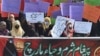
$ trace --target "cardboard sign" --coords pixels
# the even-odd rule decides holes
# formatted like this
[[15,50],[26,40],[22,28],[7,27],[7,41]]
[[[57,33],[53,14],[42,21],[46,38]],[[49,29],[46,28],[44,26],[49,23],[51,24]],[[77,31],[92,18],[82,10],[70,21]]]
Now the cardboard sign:
[[91,22],[86,22],[76,21],[75,24],[74,29],[76,33],[90,34],[89,33],[91,32],[92,24]]
[[36,2],[38,0],[25,0],[25,2]]
[[98,20],[100,15],[100,9],[95,6],[91,6],[86,4],[84,5],[83,18],[84,18],[95,23],[97,23]]
[[20,8],[21,0],[2,0],[2,9],[1,10],[5,12],[15,13],[18,14],[20,10]]
[[[54,5],[60,5],[60,3],[65,2],[67,2],[67,0],[54,0]],[[68,0],[68,2],[69,2],[69,1]]]
[[77,5],[70,5],[70,18],[72,18],[78,21],[82,21],[83,11],[83,6]]
[[46,2],[35,2],[33,3],[25,3],[24,13],[25,12],[42,12],[46,13],[48,10],[50,3]]
[[69,5],[71,4],[67,3],[62,3],[60,4],[61,10],[62,17],[63,16],[69,16]]
[[67,21],[66,17],[58,16],[56,20],[55,24],[51,31],[51,34],[53,38],[57,38],[58,36],[58,39],[63,32],[66,26],[66,21]]
[[51,4],[53,4],[54,0],[44,0],[42,1],[49,2]]
[[38,11],[42,12],[47,13],[48,9],[49,9],[50,3],[46,2],[38,2],[38,5],[40,10]]
[[26,16],[27,23],[28,22],[32,23],[36,23],[40,22],[40,23],[44,22],[44,13],[40,12],[32,12],[34,13],[29,12],[29,14],[27,11]]
[[62,17],[63,16],[69,16],[70,6],[71,5],[75,5],[73,6],[78,5],[85,5],[82,3],[62,3],[60,4],[61,10]]
[[39,12],[39,8],[38,3],[25,3],[24,12]]
[[100,0],[96,1],[97,0],[84,0],[84,3],[87,4],[95,6],[100,6]]
[[57,10],[59,11],[54,11],[51,16],[51,17],[56,18],[57,16],[61,16],[61,10]]
[[54,0],[54,5],[60,5],[61,1],[62,0]]
[[47,13],[47,16],[51,16],[54,11],[56,11],[60,10],[60,7],[54,6],[50,6]]

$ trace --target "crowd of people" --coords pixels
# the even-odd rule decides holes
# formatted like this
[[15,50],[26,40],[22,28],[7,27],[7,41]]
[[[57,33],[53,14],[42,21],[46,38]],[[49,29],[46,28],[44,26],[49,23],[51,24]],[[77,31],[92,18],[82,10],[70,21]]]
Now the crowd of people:
[[[26,17],[24,13],[20,13],[18,18],[16,20],[14,14],[9,14],[7,19],[5,19],[1,17],[0,22],[0,35],[8,36],[19,37],[52,37],[51,33],[51,29],[52,29],[54,25],[50,23],[52,22],[51,21],[50,17],[46,17],[44,18],[44,22],[43,23],[37,22],[39,23],[31,23],[26,21]],[[100,30],[99,32],[100,28],[100,20],[98,20],[98,23],[93,23],[91,33],[85,34],[76,33],[74,32],[74,28],[70,22],[68,23],[66,23],[66,27],[64,31],[63,32],[60,37],[85,37],[94,36],[92,37],[96,36],[100,36]],[[82,19],[84,20],[82,21],[88,21],[86,20]]]

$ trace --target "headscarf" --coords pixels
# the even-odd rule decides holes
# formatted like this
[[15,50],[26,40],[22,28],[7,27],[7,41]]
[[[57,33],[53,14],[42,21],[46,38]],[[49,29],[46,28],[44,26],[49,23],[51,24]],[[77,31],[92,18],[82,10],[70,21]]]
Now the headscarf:
[[9,32],[6,28],[6,22],[5,21],[1,21],[0,24],[0,35],[8,35],[9,33]]
[[11,35],[15,37],[22,37],[24,34],[25,33],[21,26],[20,22],[21,21],[17,20],[13,22],[12,25]]
[[43,24],[44,29],[50,28],[49,27],[51,24],[51,19],[48,17],[46,17],[44,18],[45,22]]

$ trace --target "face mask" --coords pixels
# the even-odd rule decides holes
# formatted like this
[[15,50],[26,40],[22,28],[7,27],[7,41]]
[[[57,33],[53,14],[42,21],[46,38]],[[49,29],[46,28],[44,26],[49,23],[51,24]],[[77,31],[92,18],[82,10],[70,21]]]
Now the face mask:
[[16,25],[15,28],[18,29],[19,27],[19,25]]
[[45,22],[45,25],[48,26],[49,24],[49,22]]

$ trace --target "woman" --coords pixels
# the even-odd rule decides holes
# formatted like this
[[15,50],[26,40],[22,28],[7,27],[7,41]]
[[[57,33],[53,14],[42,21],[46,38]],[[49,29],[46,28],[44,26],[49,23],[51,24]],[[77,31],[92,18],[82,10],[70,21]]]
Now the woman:
[[35,29],[39,36],[40,37],[44,37],[44,33],[43,24],[39,22],[40,23],[35,23],[34,26],[35,24]]
[[45,20],[43,24],[44,32],[44,36],[49,37],[50,35],[50,30],[52,29],[51,20],[49,17],[45,17]]
[[6,21],[7,25],[7,29],[10,31],[12,27],[12,22],[16,21],[15,20],[15,18],[14,14],[10,14],[9,13],[8,18]]
[[69,37],[69,38],[73,37],[73,35],[74,31],[73,26],[71,22],[67,22],[66,27],[63,33],[64,37]]
[[0,35],[4,35],[8,36],[9,34],[9,32],[7,28],[5,27],[7,26],[5,21],[1,21],[0,24]]
[[24,37],[37,37],[38,35],[36,31],[35,32],[35,28],[34,24],[32,24],[26,21],[26,17],[25,13],[21,12],[19,14],[19,20],[21,23],[22,27],[25,32]]
[[10,31],[11,35],[11,36],[18,37],[22,37],[24,34],[25,33],[21,26],[20,22],[21,21],[17,20],[13,22],[12,25],[12,30]]

